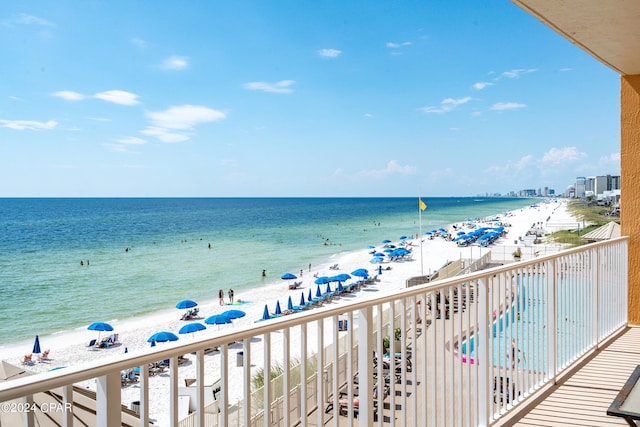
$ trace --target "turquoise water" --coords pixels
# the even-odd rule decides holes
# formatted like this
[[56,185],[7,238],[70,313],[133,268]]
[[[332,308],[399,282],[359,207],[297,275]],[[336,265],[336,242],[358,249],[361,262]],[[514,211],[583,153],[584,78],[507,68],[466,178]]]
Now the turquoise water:
[[[419,232],[418,198],[260,198],[164,199],[142,198],[138,199],[0,199],[0,344],[71,329],[94,322],[128,317],[173,307],[177,301],[187,298],[198,300],[215,298],[219,289],[234,288],[237,294],[251,290],[259,291],[262,284],[277,282],[282,274],[329,262],[334,255]],[[429,208],[422,213],[423,232],[472,217],[482,217],[529,205],[528,199],[423,198]],[[261,278],[262,269],[267,269],[267,278]]]

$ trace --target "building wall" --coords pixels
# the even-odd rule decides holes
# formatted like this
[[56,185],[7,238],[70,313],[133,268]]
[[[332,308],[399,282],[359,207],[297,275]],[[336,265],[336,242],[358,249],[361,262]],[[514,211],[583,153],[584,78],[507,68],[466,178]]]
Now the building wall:
[[628,304],[629,322],[635,325],[640,325],[640,75],[621,76],[621,177],[625,177],[621,181],[622,193],[625,197],[621,199],[621,234],[629,236],[629,254],[628,258],[629,268],[629,300]]

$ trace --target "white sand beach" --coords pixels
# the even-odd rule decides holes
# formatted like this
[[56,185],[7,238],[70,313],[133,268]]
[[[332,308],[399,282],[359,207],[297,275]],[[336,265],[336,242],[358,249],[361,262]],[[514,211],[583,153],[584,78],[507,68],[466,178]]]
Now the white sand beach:
[[[419,239],[410,240],[414,261],[382,264],[383,268],[390,266],[392,270],[384,270],[372,287],[379,292],[357,292],[354,298],[337,299],[329,304],[343,304],[347,301],[359,300],[376,297],[405,287],[405,282],[408,278],[433,272],[451,260],[477,258],[491,250],[497,258],[511,263],[511,253],[520,245],[525,259],[558,251],[562,248],[555,244],[538,244],[526,247],[520,240],[533,225],[549,231],[555,231],[563,224],[568,227],[578,221],[568,213],[565,201],[555,201],[513,211],[501,217],[503,221],[510,224],[506,236],[501,238],[488,248],[470,247],[460,248],[455,243],[441,238],[429,239],[423,236],[422,245]],[[35,372],[45,372],[55,367],[89,363],[104,357],[124,352],[126,347],[128,352],[144,351],[149,348],[148,337],[159,331],[168,331],[178,334],[178,330],[188,322],[179,320],[184,310],[172,309],[137,318],[119,319],[102,319],[114,327],[113,333],[117,333],[121,344],[108,349],[94,350],[86,347],[90,340],[99,337],[97,332],[88,330],[86,325],[76,330],[39,338],[42,350],[49,349],[50,361],[36,364],[26,368]],[[241,326],[246,326],[261,318],[266,303],[273,313],[277,299],[285,309],[288,297],[292,297],[294,304],[298,303],[301,291],[308,293],[310,287],[315,293],[314,275],[331,276],[340,273],[350,273],[357,268],[367,268],[371,274],[377,273],[377,265],[369,263],[371,248],[336,255],[324,265],[318,265],[309,271],[308,267],[300,266],[303,271],[301,290],[288,290],[288,282],[278,279],[250,292],[236,293],[235,300],[247,302],[238,306],[220,305],[218,299],[207,301],[197,301],[202,323],[206,317],[231,309],[239,309],[246,312],[246,316],[236,320],[230,325],[208,325],[206,330],[194,334],[198,338],[219,334]],[[159,426],[168,425],[169,411],[168,407],[169,375],[158,375],[150,378],[150,416]],[[25,354],[29,354],[33,345],[33,340],[0,347],[0,359],[19,366]],[[205,356],[205,371],[206,383],[211,383],[219,377],[220,356],[216,353]],[[139,400],[139,387],[132,385],[123,388],[123,404],[129,405],[131,401]],[[232,380],[228,391],[231,403],[243,397],[242,382]],[[179,367],[179,382],[184,385],[183,379],[195,377],[195,363],[188,363]],[[262,357],[261,343],[256,343],[256,348],[251,350],[254,358]],[[232,363],[229,374],[231,378],[241,373],[241,368]],[[299,337],[292,337],[291,349],[299,349]],[[179,335],[180,341],[193,339],[192,334]],[[318,341],[310,335],[308,344],[313,345]],[[338,264],[339,270],[330,270],[328,266]],[[88,383],[80,386],[94,388],[94,384]],[[103,337],[112,333],[102,332]]]

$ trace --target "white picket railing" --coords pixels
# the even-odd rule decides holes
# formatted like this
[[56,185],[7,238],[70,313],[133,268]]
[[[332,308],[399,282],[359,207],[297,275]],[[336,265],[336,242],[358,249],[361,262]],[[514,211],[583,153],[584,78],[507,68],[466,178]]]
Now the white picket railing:
[[[71,426],[79,410],[42,414],[37,404],[43,393],[52,390],[62,404],[78,405],[72,384],[96,379],[95,419],[91,424],[107,427],[125,425],[121,404],[121,371],[170,358],[170,385],[164,405],[170,407],[168,420],[157,420],[156,425],[211,426],[334,425],[357,420],[359,425],[488,426],[513,409],[515,404],[530,396],[627,323],[627,238],[621,238],[414,287],[373,299],[323,307],[254,324],[217,337],[154,347],[142,354],[122,354],[93,363],[0,383],[0,402],[37,403],[22,415],[25,426],[37,425],[39,416],[55,417],[62,425]],[[195,412],[179,421],[178,356],[195,352]],[[205,387],[205,349],[220,346],[220,389],[214,402],[208,405],[210,389]],[[149,425],[149,373],[141,368],[139,418],[134,424]],[[257,366],[268,380],[276,363],[280,375],[252,391],[252,381]],[[234,361],[236,342],[243,343],[242,376],[229,376]],[[239,402],[229,401],[229,382],[241,382],[245,397]],[[388,336],[390,350],[382,347]]]

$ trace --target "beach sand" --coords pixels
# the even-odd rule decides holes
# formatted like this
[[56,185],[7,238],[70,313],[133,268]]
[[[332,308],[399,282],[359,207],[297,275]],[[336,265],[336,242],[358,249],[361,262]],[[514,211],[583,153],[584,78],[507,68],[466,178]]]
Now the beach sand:
[[[431,273],[450,261],[461,259],[477,258],[491,250],[500,259],[511,263],[511,254],[518,245],[522,247],[524,261],[535,256],[556,252],[562,248],[556,244],[539,244],[526,248],[520,240],[532,226],[537,225],[544,229],[546,225],[578,223],[568,212],[564,200],[519,209],[499,216],[510,225],[506,235],[488,248],[471,247],[461,248],[454,243],[441,238],[417,240],[410,240],[413,254],[413,261],[382,263],[383,269],[390,265],[391,270],[384,270],[375,283],[356,293],[354,298],[340,298],[331,302],[332,306],[350,301],[374,298],[404,288],[407,278]],[[36,364],[27,368],[35,372],[45,372],[55,367],[88,363],[119,353],[144,351],[149,348],[148,337],[159,331],[169,331],[178,335],[178,330],[187,323],[179,319],[185,311],[173,308],[136,318],[120,319],[103,319],[114,327],[114,332],[102,332],[101,337],[117,332],[121,344],[108,349],[95,350],[86,346],[91,339],[98,338],[98,332],[86,330],[87,325],[72,331],[40,337],[40,343],[43,350],[49,349],[51,361]],[[372,275],[377,273],[377,264],[370,264],[370,249],[334,255],[326,264],[316,266],[309,271],[308,266],[301,266],[304,274],[296,280],[304,282],[300,290],[289,290],[288,283],[280,279],[261,285],[250,292],[235,293],[235,301],[246,301],[240,305],[220,305],[218,299],[198,302],[201,323],[207,317],[231,309],[246,311],[246,316],[236,320],[230,325],[209,325],[205,331],[179,335],[181,342],[196,338],[200,339],[230,331],[237,327],[250,325],[261,318],[266,303],[273,313],[277,299],[285,310],[289,295],[297,306],[302,290],[307,294],[310,287],[315,294],[314,275],[331,276],[340,273],[349,273],[358,268],[367,268]],[[149,390],[150,404],[150,416],[159,426],[168,425],[169,411],[169,375],[150,376]],[[23,357],[31,352],[33,344],[33,340],[0,347],[0,359],[19,366]],[[213,353],[205,356],[205,385],[211,384],[220,377],[220,354]],[[138,385],[132,385],[122,388],[123,404],[127,405],[140,399]],[[184,384],[184,379],[195,378],[195,363],[188,363],[179,367],[179,385]],[[232,404],[243,397],[242,381],[230,381],[229,399]],[[252,365],[261,366],[261,342],[252,346]],[[231,362],[229,369],[229,378],[240,378],[244,369]],[[317,341],[314,328],[310,328],[308,334],[309,351],[313,353]],[[291,334],[291,347],[294,352],[300,348],[300,337]],[[275,350],[283,348],[274,338],[271,344]],[[89,388],[96,389],[92,381],[78,385]],[[241,347],[229,349],[232,357]],[[328,268],[338,263],[339,271]],[[282,355],[272,354],[274,361]]]

